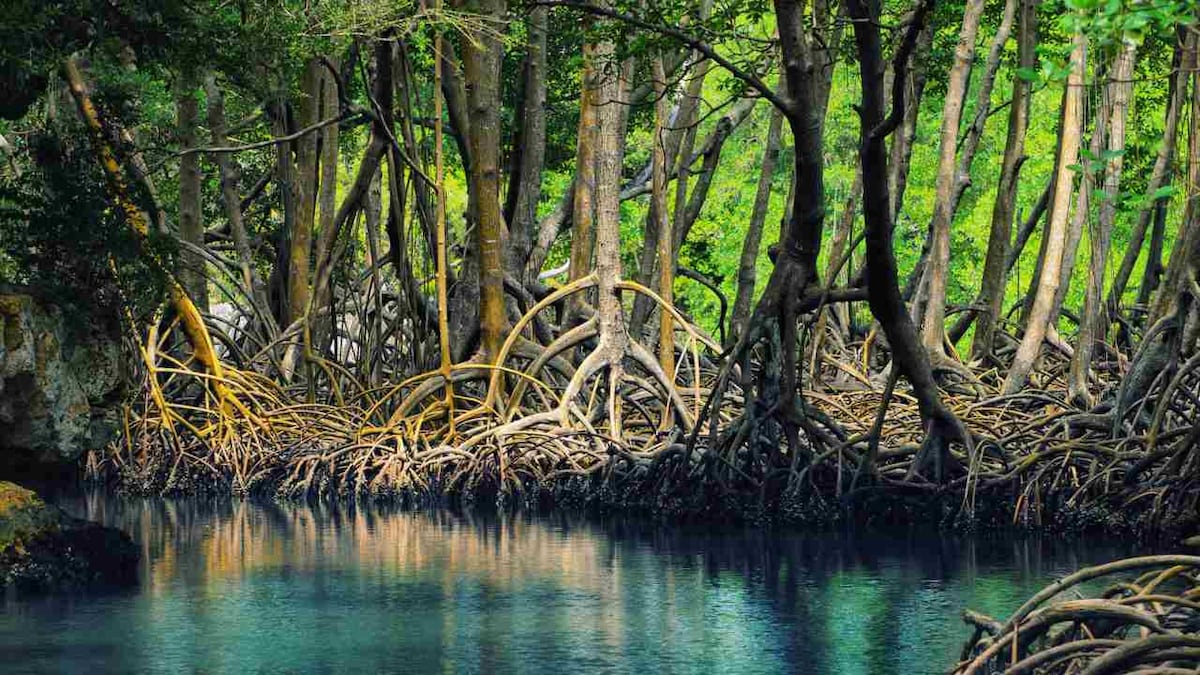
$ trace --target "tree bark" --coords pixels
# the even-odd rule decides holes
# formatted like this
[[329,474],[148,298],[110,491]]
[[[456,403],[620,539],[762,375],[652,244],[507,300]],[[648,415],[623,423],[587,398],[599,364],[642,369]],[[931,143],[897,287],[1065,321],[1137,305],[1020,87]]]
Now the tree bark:
[[1200,73],[1192,72],[1191,118],[1189,132],[1187,167],[1187,188],[1184,214],[1161,285],[1150,310],[1147,326],[1152,326],[1158,321],[1177,311],[1182,290],[1189,282],[1188,276],[1197,261],[1188,257],[1200,244],[1200,173]]
[[[594,198],[597,182],[595,171],[596,145],[598,141],[598,127],[597,108],[602,75],[597,68],[597,46],[589,43],[583,46],[583,68],[581,79],[579,126],[577,136],[576,171],[572,209],[571,243],[568,276],[570,282],[576,281],[591,273],[595,233],[595,207]],[[577,319],[583,308],[583,300],[577,295],[572,297],[569,314],[572,319]]]
[[[201,201],[202,178],[199,153],[187,153],[180,158],[179,183],[178,222],[180,239],[187,244],[180,250],[178,276],[182,285],[199,310],[205,313],[208,309],[206,265],[204,256],[190,247],[197,247],[203,249],[205,245]],[[184,150],[199,147],[197,139],[198,119],[198,104],[194,79],[188,74],[181,78],[180,90],[176,97],[176,109],[179,149]]]
[[[308,134],[295,141],[295,182],[296,218],[290,236],[288,276],[288,325],[306,315],[309,297],[309,277],[318,175],[317,134]],[[301,93],[297,123],[301,129],[316,123],[322,91],[321,86],[321,64],[315,58],[307,63],[302,80]]]
[[1083,83],[1086,67],[1087,39],[1081,32],[1074,36],[1070,64],[1070,73],[1067,80],[1056,174],[1056,181],[1049,222],[1045,236],[1046,244],[1040,279],[1024,334],[1002,388],[1003,394],[1014,394],[1023,388],[1038,356],[1049,325],[1062,267],[1073,183],[1072,167],[1078,160],[1082,111]]
[[502,50],[501,38],[491,26],[501,24],[506,10],[506,0],[472,0],[467,7],[488,18],[490,22],[489,29],[476,31],[463,45],[463,64],[471,119],[468,130],[470,161],[470,186],[474,194],[475,224],[478,229],[480,302],[479,311],[480,340],[483,354],[489,363],[493,363],[505,338],[504,282],[503,252],[507,233],[500,205],[499,181],[500,93]]
[[932,44],[933,27],[926,25],[921,30],[915,52],[906,69],[905,92],[906,103],[901,124],[893,135],[891,141],[888,179],[891,202],[890,206],[891,220],[894,226],[899,220],[906,188],[921,102],[927,79],[926,77],[928,57]]
[[521,282],[527,284],[536,280],[537,272],[527,269],[537,222],[537,208],[541,195],[541,176],[544,165],[546,137],[545,103],[546,99],[546,39],[548,7],[536,6],[529,11],[526,24],[528,33],[527,44],[522,73],[522,88],[518,113],[521,117],[513,124],[517,129],[504,214],[505,220],[509,225],[510,239],[506,269],[518,277]]
[[783,116],[776,108],[771,113],[768,133],[753,206],[739,261],[737,280],[737,289],[731,319],[730,344],[734,343],[744,333],[749,316],[757,277],[757,262],[770,199],[770,194],[781,143]]
[[[318,135],[318,151],[320,174],[317,196],[317,236],[314,259],[320,261],[329,256],[335,244],[336,231],[334,225],[337,209],[336,201],[339,154],[339,125],[333,124],[323,128]],[[318,119],[329,119],[338,114],[337,84],[328,70],[323,68],[320,74],[320,98],[318,104]],[[328,288],[314,288],[317,295],[316,309],[325,309],[329,304],[331,296]],[[336,62],[330,57],[329,62],[336,67]]]
[[[972,359],[983,361],[992,355],[996,323],[1002,310],[1008,271],[1005,265],[1010,245],[1012,221],[1015,215],[1020,170],[1024,156],[1024,144],[1029,121],[1029,95],[1031,83],[1014,73],[1012,99],[1009,113],[1008,130],[996,198],[993,208],[991,225],[978,304],[984,307],[976,314],[976,330],[972,345]],[[1036,67],[1036,14],[1037,4],[1035,0],[1020,0],[1021,7],[1018,44],[1018,68],[1029,69]]]
[[[883,111],[883,63],[877,11],[866,4],[867,0],[846,0],[853,23],[859,58],[862,90],[860,160],[863,185],[863,208],[866,231],[866,253],[868,261],[868,299],[872,312],[883,328],[893,352],[892,367],[898,369],[912,384],[927,435],[925,448],[934,459],[936,476],[940,481],[947,451],[947,443],[953,434],[965,439],[967,434],[957,419],[943,404],[934,381],[928,352],[922,345],[901,297],[892,242],[891,201],[888,194],[887,154],[884,136],[887,132]],[[898,93],[893,104],[893,116],[904,106],[903,94],[904,84],[902,79],[894,89]],[[923,22],[927,5],[922,4],[913,20]],[[913,470],[921,471],[924,457],[914,459]],[[902,68],[904,53],[897,57],[897,68]]]
[[1111,106],[1111,98],[1109,88],[1102,88],[1100,106],[1092,113],[1094,120],[1088,148],[1089,158],[1082,162],[1083,167],[1076,196],[1076,202],[1069,227],[1062,261],[1059,286],[1056,293],[1048,327],[1050,334],[1054,334],[1071,284],[1080,245],[1085,227],[1091,222],[1093,194],[1096,190],[1097,174],[1094,164],[1104,150],[1108,133],[1109,113]]
[[1083,407],[1090,407],[1091,401],[1088,385],[1088,379],[1095,343],[1106,340],[1106,319],[1103,306],[1103,287],[1113,227],[1117,210],[1116,200],[1120,187],[1125,141],[1126,122],[1132,90],[1132,77],[1137,48],[1133,41],[1125,41],[1117,57],[1108,86],[1111,93],[1107,145],[1110,156],[1105,166],[1103,188],[1104,196],[1100,206],[1097,224],[1090,232],[1090,261],[1084,308],[1081,318],[1079,335],[1070,366],[1068,381],[1068,398]]
[[[1173,62],[1174,71],[1169,83],[1168,101],[1165,112],[1162,143],[1158,151],[1146,194],[1152,199],[1161,188],[1170,184],[1172,169],[1176,156],[1179,122],[1187,95],[1189,78],[1196,65],[1196,34],[1186,30],[1180,42],[1176,47]],[[1113,281],[1107,300],[1110,315],[1114,317],[1119,312],[1121,301],[1137,260],[1142,250],[1145,234],[1150,225],[1151,219],[1168,199],[1155,199],[1153,203],[1139,213],[1139,217],[1131,231],[1129,243]],[[1152,255],[1147,259],[1146,270],[1151,272],[1161,266],[1161,247],[1156,258]],[[1139,288],[1139,304],[1144,304],[1150,298]]]
[[1156,203],[1154,222],[1147,254],[1147,258],[1136,301],[1139,306],[1146,306],[1159,286],[1163,274],[1165,270],[1162,263],[1168,206],[1166,200]]
[[946,92],[941,128],[938,170],[935,187],[935,208],[930,228],[931,236],[931,248],[925,271],[925,308],[922,329],[923,344],[933,355],[943,355],[945,304],[950,252],[950,232],[953,216],[956,172],[956,155],[959,130],[964,102],[974,57],[977,32],[985,3],[981,0],[967,0],[964,10],[962,25]]
[[[664,264],[672,259],[671,244],[674,238],[666,208],[667,168],[667,127],[669,123],[666,96],[666,76],[661,53],[654,57],[652,77],[654,81],[656,101],[652,156],[652,186],[650,211],[654,217],[657,234],[656,246],[660,269],[658,283],[658,293],[665,303],[673,305],[674,264]],[[660,311],[659,340],[659,354],[660,364],[664,372],[673,377],[675,367],[673,318],[669,312]]]

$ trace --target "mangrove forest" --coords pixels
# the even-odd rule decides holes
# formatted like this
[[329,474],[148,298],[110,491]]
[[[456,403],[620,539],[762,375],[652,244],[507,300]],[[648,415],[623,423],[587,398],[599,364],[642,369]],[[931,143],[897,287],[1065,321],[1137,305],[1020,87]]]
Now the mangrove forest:
[[[338,634],[374,647],[311,653],[282,634],[245,653],[221,643],[109,663],[120,671],[544,671],[656,672],[1186,673],[1200,667],[1200,558],[1183,550],[1200,546],[1200,5],[1185,0],[9,0],[0,15],[0,475],[44,494],[0,482],[0,585],[45,589],[120,580],[156,597],[183,582],[276,596],[254,584],[284,568],[324,590],[324,570],[380,566],[372,594],[340,578],[337,592],[371,605],[395,590],[482,584],[480,601],[461,587],[412,620],[441,646],[406,637],[411,664],[370,660],[390,637]],[[696,607],[660,610],[697,623],[678,645],[625,583],[733,583],[727,601],[745,617],[725,635]],[[79,608],[21,604],[0,613],[0,654],[25,653],[31,673],[86,667],[69,639],[27,654],[15,646],[24,635],[71,629]],[[868,543],[880,528],[945,538],[934,576],[955,593],[940,610],[869,590],[877,580],[918,595],[910,576],[932,565],[908,543],[898,578],[874,566],[899,550]],[[552,577],[608,608],[581,635],[531,628],[527,581]],[[156,640],[181,639],[132,598],[97,601]],[[957,632],[906,652],[921,612],[947,614]],[[1029,557],[1042,544],[975,544],[999,535],[1080,537],[1078,548]],[[828,606],[876,623],[851,657]],[[706,648],[731,637],[774,646],[760,657]],[[309,618],[333,610],[323,597],[278,611]],[[507,634],[471,627],[470,612],[512,623]],[[821,595],[795,597],[796,574],[811,574]],[[230,606],[229,625],[270,632]],[[207,613],[188,629],[213,637]],[[824,585],[849,573],[845,596]],[[517,605],[489,606],[494,591]]]

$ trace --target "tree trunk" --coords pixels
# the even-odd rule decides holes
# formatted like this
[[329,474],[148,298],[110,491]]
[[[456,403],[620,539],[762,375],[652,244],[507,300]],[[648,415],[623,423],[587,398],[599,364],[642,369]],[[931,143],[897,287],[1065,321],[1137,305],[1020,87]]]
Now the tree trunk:
[[1104,194],[1096,227],[1090,233],[1090,251],[1091,255],[1084,310],[1081,316],[1079,335],[1070,367],[1068,382],[1070,399],[1083,407],[1089,407],[1091,403],[1088,387],[1088,379],[1095,342],[1106,340],[1106,319],[1102,303],[1108,251],[1117,210],[1116,199],[1119,191],[1125,146],[1126,122],[1132,90],[1132,77],[1137,48],[1134,42],[1126,41],[1117,57],[1108,86],[1111,92],[1107,144],[1110,156],[1105,167],[1103,188]]
[[1159,290],[1150,311],[1147,325],[1152,326],[1158,321],[1177,311],[1181,288],[1189,284],[1188,273],[1197,260],[1188,258],[1200,239],[1200,160],[1200,73],[1193,72],[1192,81],[1191,115],[1187,163],[1187,188],[1184,214],[1166,270],[1162,286]]
[[1149,247],[1147,251],[1147,258],[1136,301],[1139,306],[1146,306],[1159,286],[1164,269],[1162,262],[1168,207],[1168,203],[1164,200],[1156,203],[1154,221]]
[[[225,153],[218,153],[214,156],[220,175],[220,186],[223,205],[238,259],[242,285],[260,311],[265,311],[268,305],[265,287],[254,268],[251,248],[244,223],[239,194],[240,167],[233,157]],[[228,146],[227,127],[223,94],[212,74],[206,78],[207,117],[213,146]]]
[[1003,394],[1014,394],[1023,388],[1038,356],[1052,316],[1055,296],[1058,290],[1066,239],[1071,196],[1073,187],[1072,166],[1078,161],[1084,77],[1086,68],[1087,39],[1081,32],[1074,37],[1066,89],[1056,172],[1056,182],[1048,226],[1045,236],[1046,244],[1039,282],[1024,334],[1002,388]]
[[926,68],[931,47],[933,30],[932,26],[924,25],[919,36],[916,50],[906,70],[905,91],[906,104],[900,126],[892,136],[888,179],[891,202],[890,206],[891,220],[894,226],[899,220],[906,188],[921,102],[927,79]]
[[[208,311],[206,264],[203,255],[191,247],[203,249],[205,245],[201,203],[202,178],[199,153],[189,153],[180,158],[179,185],[178,221],[180,239],[185,243],[179,255],[179,268],[177,274],[182,285],[201,312]],[[182,79],[176,99],[178,141],[180,149],[184,150],[198,147],[197,135],[198,121],[198,103],[193,78],[185,75]]]
[[[668,134],[669,115],[666,98],[666,77],[662,54],[657,54],[654,59],[652,75],[655,89],[655,121],[652,154],[652,186],[650,211],[654,217],[657,234],[657,257],[662,262],[672,260],[671,243],[674,239],[666,208],[667,170],[666,138]],[[660,364],[664,372],[673,377],[675,367],[673,318],[669,312],[660,311],[659,340],[659,352]],[[659,264],[658,293],[665,303],[673,305],[674,264]]]
[[[73,58],[66,58],[62,70],[79,114],[87,129],[90,142],[106,178],[107,187],[124,219],[140,243],[144,244],[149,236],[150,227],[146,217],[130,197],[127,184],[108,139],[109,135],[92,101],[82,74]],[[216,351],[202,316],[177,280],[169,279],[167,285],[168,296],[172,308],[177,316],[196,359],[212,377],[205,380],[224,410],[235,409],[248,417],[249,412],[224,382],[224,367]]]
[[[687,199],[681,214],[679,196],[682,192],[677,192],[673,242],[674,262],[677,266],[677,257],[692,228],[698,219],[712,184],[724,144],[730,135],[751,113],[758,100],[755,96],[740,100],[730,112],[721,118],[702,149],[702,165],[695,185]],[[682,181],[679,186],[686,185]]]
[[1094,165],[1104,150],[1108,132],[1109,114],[1112,102],[1109,88],[1102,88],[1100,106],[1092,114],[1094,120],[1088,148],[1089,158],[1082,162],[1083,167],[1076,196],[1076,202],[1067,237],[1062,261],[1059,286],[1056,293],[1048,326],[1051,336],[1055,331],[1072,280],[1079,247],[1085,227],[1091,222],[1092,201],[1097,183],[1097,175]]
[[[504,282],[503,251],[507,235],[500,204],[499,182],[500,92],[502,52],[503,47],[501,38],[490,25],[487,30],[480,30],[464,41],[463,50],[464,75],[471,118],[468,132],[470,158],[470,187],[474,193],[475,223],[478,229],[480,302],[479,311],[480,339],[483,355],[490,364],[495,361],[505,337]],[[506,0],[475,0],[468,3],[468,8],[486,17],[496,25],[501,25],[506,9]]]
[[[288,276],[288,325],[306,315],[309,296],[309,277],[318,175],[317,134],[310,133],[294,141],[296,159],[295,196],[297,207],[295,223],[290,236]],[[321,63],[313,58],[308,62],[302,79],[301,94],[297,124],[298,128],[305,128],[318,122],[319,103],[322,96],[321,79]]]
[[[991,226],[984,266],[980,293],[976,303],[984,308],[976,316],[976,330],[972,345],[972,359],[983,361],[992,355],[996,323],[1002,310],[1007,278],[1006,260],[1010,246],[1011,224],[1015,214],[1018,189],[1019,173],[1024,156],[1024,144],[1029,121],[1029,95],[1031,83],[1014,73],[1012,99],[1009,113],[1008,130],[996,198],[993,208]],[[1036,67],[1036,14],[1037,4],[1035,0],[1022,0],[1018,44],[1018,64],[1020,68],[1030,69]]]
[[[678,232],[682,227],[682,219],[686,201],[689,170],[695,139],[695,129],[703,84],[711,65],[708,60],[702,60],[697,63],[688,77],[687,84],[674,109],[669,129],[664,142],[664,150],[667,166],[673,167],[676,178],[674,215],[665,214],[672,219],[673,231]],[[643,245],[639,261],[638,280],[648,286],[654,284],[656,271],[659,267],[657,254],[659,232],[655,225],[657,216],[652,205],[647,216]],[[630,320],[630,332],[635,335],[641,334],[652,310],[652,304],[649,298],[640,295],[635,297]]]
[[[1169,84],[1169,91],[1163,128],[1163,142],[1159,149],[1147,188],[1147,195],[1152,199],[1159,190],[1170,183],[1176,153],[1179,123],[1188,89],[1187,83],[1196,64],[1196,34],[1186,30],[1180,42],[1176,47],[1173,62],[1174,72]],[[1141,211],[1130,235],[1130,241],[1114,279],[1107,300],[1110,315],[1115,317],[1119,310],[1121,301],[1137,260],[1141,252],[1145,234],[1150,225],[1150,219],[1168,199],[1156,199],[1151,205]],[[1152,271],[1161,265],[1161,247],[1157,258],[1148,256],[1146,271]],[[1150,298],[1139,289],[1139,304],[1143,304]]]
[[620,185],[624,144],[624,105],[625,79],[619,74],[623,66],[613,58],[614,50],[611,43],[601,42],[594,48],[592,69],[596,76],[594,143],[595,248],[599,339],[595,355],[608,366],[609,385],[607,390],[609,435],[620,443],[622,437],[619,387],[624,375],[623,362],[629,339],[625,325],[624,310],[617,285],[621,278],[620,243]]
[[[314,257],[318,261],[326,259],[334,248],[336,232],[334,225],[337,209],[336,201],[339,148],[339,131],[337,123],[321,128],[318,138],[320,177],[317,195],[317,238]],[[321,73],[318,119],[329,119],[338,115],[337,85],[329,70],[322,68]],[[317,300],[315,307],[319,310],[326,308],[332,298],[328,288],[316,288]],[[328,320],[324,320],[325,325],[328,330]],[[330,58],[331,63],[337,64]]]
[[541,194],[541,176],[544,164],[546,140],[545,104],[546,100],[546,57],[547,7],[536,6],[529,11],[527,22],[528,37],[522,76],[522,89],[518,111],[520,117],[514,124],[518,130],[515,141],[504,215],[509,227],[510,239],[506,269],[527,284],[536,280],[537,272],[530,272],[526,266],[530,256],[537,222],[537,209]]
[[930,354],[943,355],[945,307],[950,251],[950,232],[953,216],[956,170],[956,152],[963,107],[971,72],[979,23],[985,3],[981,0],[967,0],[964,10],[962,25],[948,82],[941,127],[938,169],[935,187],[935,208],[930,228],[931,236],[931,248],[925,271],[925,307],[922,330],[923,343]]
[[736,295],[731,318],[730,344],[734,343],[745,332],[756,283],[758,258],[770,200],[770,193],[781,142],[783,116],[777,109],[772,109],[767,138],[751,216],[743,243],[738,270]]
[[[288,291],[290,256],[290,240],[297,216],[297,206],[295,190],[295,169],[292,154],[293,141],[277,143],[275,151],[275,183],[282,215],[282,222],[275,236],[276,255],[269,280],[268,289],[271,307],[278,325],[285,329],[290,325]],[[270,102],[271,132],[276,138],[290,134],[289,107],[286,90],[281,86]]]
[[[888,177],[883,108],[883,65],[877,14],[862,0],[847,0],[858,48],[862,94],[860,160],[863,184],[863,208],[866,231],[866,253],[868,261],[868,296],[872,312],[883,328],[893,352],[892,363],[911,383],[927,433],[925,449],[933,452],[936,477],[940,480],[950,435],[967,436],[957,418],[942,404],[933,376],[928,352],[920,342],[915,326],[907,313],[900,293],[892,240],[891,203],[888,193]],[[914,458],[911,473],[922,471],[923,457]],[[901,92],[893,104],[893,114],[905,104]],[[923,5],[913,20],[923,22],[927,5]],[[904,86],[902,81],[894,90],[903,92]],[[903,65],[902,51],[896,62]]]
[[[583,46],[583,67],[581,79],[579,126],[577,136],[576,171],[572,209],[572,229],[568,279],[570,283],[591,274],[594,243],[595,207],[594,199],[597,182],[595,171],[596,144],[598,143],[597,112],[601,74],[597,69],[596,45],[588,43]],[[578,319],[583,307],[583,301],[578,294],[572,297],[569,314],[571,319]]]

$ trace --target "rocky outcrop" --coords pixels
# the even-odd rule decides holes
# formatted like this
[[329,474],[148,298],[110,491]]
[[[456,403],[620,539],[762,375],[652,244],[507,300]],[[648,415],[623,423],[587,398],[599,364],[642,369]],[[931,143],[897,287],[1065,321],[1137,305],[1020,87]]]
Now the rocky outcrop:
[[0,482],[0,588],[12,588],[21,593],[35,593],[80,590],[99,587],[128,585],[136,582],[140,552],[129,536],[118,530],[68,516],[56,507],[46,504],[33,492],[11,483]]
[[119,342],[111,330],[102,330],[94,320],[74,316],[65,317],[62,311],[27,294],[0,289],[0,472],[36,472],[37,467],[73,464],[85,451],[107,444],[117,428],[122,385]]

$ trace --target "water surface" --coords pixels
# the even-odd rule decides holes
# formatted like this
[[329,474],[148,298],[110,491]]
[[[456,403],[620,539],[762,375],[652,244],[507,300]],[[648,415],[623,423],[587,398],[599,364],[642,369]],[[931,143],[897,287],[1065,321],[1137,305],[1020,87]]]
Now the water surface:
[[646,523],[554,516],[415,513],[383,508],[267,504],[222,500],[139,500],[96,494],[61,498],[64,509],[126,529],[144,548],[140,587],[116,593],[54,599],[6,599],[0,606],[0,670],[7,672],[258,672],[781,673],[938,673],[953,664],[969,631],[958,618],[964,606],[1002,616],[1050,580],[1076,568],[1132,553],[1126,544],[1053,538],[966,539],[886,533],[804,535],[729,528],[671,528]]

